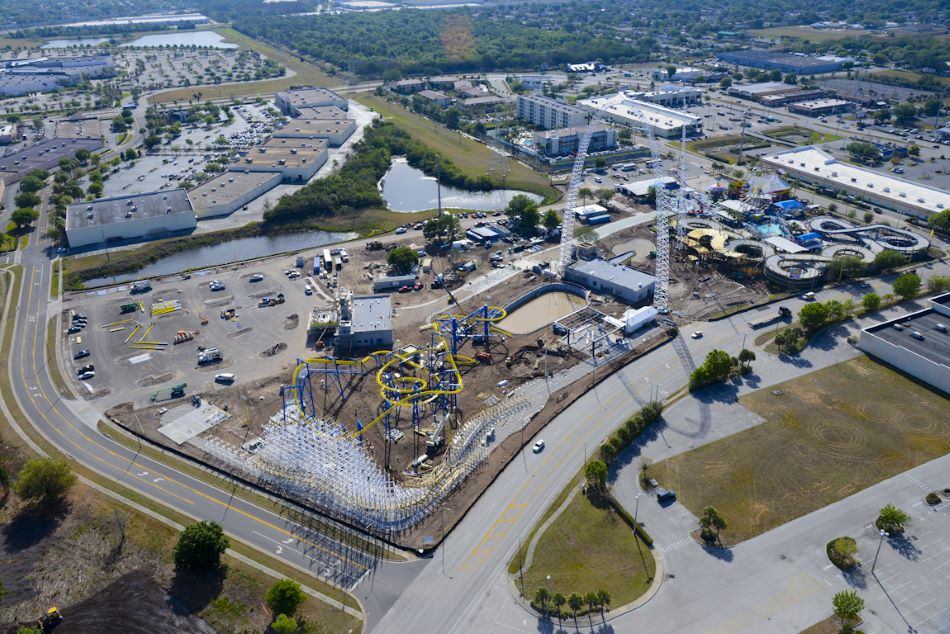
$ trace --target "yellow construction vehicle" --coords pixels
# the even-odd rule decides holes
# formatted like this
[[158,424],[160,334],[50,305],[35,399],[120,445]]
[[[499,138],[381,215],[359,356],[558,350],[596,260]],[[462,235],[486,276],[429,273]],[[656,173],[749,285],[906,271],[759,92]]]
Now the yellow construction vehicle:
[[37,626],[45,633],[52,631],[63,619],[62,615],[57,607],[50,607],[47,611],[37,622]]

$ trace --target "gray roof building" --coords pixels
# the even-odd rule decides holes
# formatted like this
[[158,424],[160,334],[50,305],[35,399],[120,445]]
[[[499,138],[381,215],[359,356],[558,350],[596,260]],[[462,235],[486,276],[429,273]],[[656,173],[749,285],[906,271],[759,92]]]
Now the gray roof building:
[[623,301],[634,304],[652,300],[653,292],[656,280],[655,276],[620,264],[615,264],[602,259],[596,259],[589,261],[579,261],[568,267],[565,279],[579,284],[592,291],[604,294],[612,295]]
[[150,239],[175,232],[193,230],[196,226],[196,216],[185,189],[175,189],[150,193],[111,197],[69,205],[66,212],[66,233],[70,246],[74,248],[94,244],[123,240]]

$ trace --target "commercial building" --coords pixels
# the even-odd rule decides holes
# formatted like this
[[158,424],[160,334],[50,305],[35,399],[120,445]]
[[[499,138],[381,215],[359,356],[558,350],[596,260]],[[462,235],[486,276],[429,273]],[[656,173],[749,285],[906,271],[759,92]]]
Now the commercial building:
[[600,112],[603,118],[620,124],[642,129],[649,128],[656,137],[671,138],[680,137],[684,128],[688,136],[700,133],[702,128],[702,118],[683,111],[679,111],[636,99],[636,94],[624,91],[611,95],[589,99],[578,102],[581,107],[591,111]]
[[416,276],[413,274],[406,274],[408,275],[388,276],[378,278],[373,281],[373,292],[378,293],[391,292],[396,291],[404,286],[413,286],[416,282]]
[[8,185],[17,182],[32,170],[51,170],[57,168],[61,158],[73,158],[78,150],[83,149],[94,152],[104,146],[100,139],[83,139],[52,139],[44,141],[4,156],[0,157],[0,176]]
[[299,108],[297,117],[304,119],[322,119],[343,120],[348,119],[348,112],[336,106],[321,106],[317,107],[311,107]]
[[865,328],[861,331],[858,346],[861,350],[950,395],[950,292],[930,299],[929,308]]
[[834,95],[829,91],[821,89],[810,89],[808,90],[801,90],[779,94],[766,95],[756,100],[761,104],[768,107],[779,107],[800,102],[820,99]]
[[16,124],[9,123],[11,124],[6,124],[0,125],[0,144],[11,144],[17,140],[17,128]]
[[509,100],[502,97],[492,95],[490,96],[485,96],[466,98],[461,103],[463,109],[467,111],[489,111],[511,103]]
[[950,207],[950,192],[915,182],[899,179],[887,174],[858,166],[840,162],[833,156],[815,146],[804,146],[775,154],[760,157],[760,161],[802,181],[848,193],[871,204],[926,219],[931,215]]
[[552,129],[576,127],[586,124],[587,120],[587,113],[582,109],[564,102],[545,97],[518,95],[517,100],[518,118],[545,129]]
[[318,139],[325,139],[331,147],[339,147],[356,131],[356,121],[349,119],[312,119],[301,117],[291,120],[285,125],[273,131],[273,138],[292,138],[313,140]]
[[641,93],[637,96],[633,98],[643,101],[660,105],[665,107],[680,108],[687,106],[698,104],[702,102],[702,90],[695,88],[686,86],[664,85],[656,90]]
[[517,81],[525,88],[532,90],[540,90],[543,86],[557,83],[557,78],[549,75],[521,75],[517,77]]
[[658,81],[665,81],[694,82],[707,76],[710,72],[699,68],[691,67],[677,67],[671,76],[666,68],[657,69],[653,71],[651,75],[653,80]]
[[301,108],[312,108],[324,106],[335,106],[343,110],[348,110],[348,104],[347,99],[326,88],[302,87],[276,93],[276,104],[281,111],[290,116],[298,116]]
[[81,113],[77,113],[71,117],[60,119],[55,122],[55,129],[54,134],[55,138],[67,139],[80,138],[88,138],[97,139],[102,136],[101,126],[98,117]]
[[77,83],[83,79],[107,78],[115,75],[115,65],[111,55],[104,55],[43,58],[28,60],[16,60],[8,62],[0,70],[0,96],[9,97],[41,92],[47,92]]
[[591,61],[593,62],[566,64],[566,69],[569,72],[584,73],[593,73],[597,72],[608,71],[609,67],[602,63]]
[[728,91],[730,95],[749,100],[758,101],[769,96],[784,95],[799,92],[800,88],[796,85],[779,82],[759,82],[757,83],[734,85]]
[[757,49],[723,52],[716,55],[720,60],[742,66],[806,75],[835,72],[842,69],[844,63],[849,60],[831,56],[819,57],[812,57],[799,54]]
[[[584,127],[574,127],[538,132],[533,135],[534,147],[540,152],[548,156],[562,156],[575,153],[579,147],[580,139],[588,128]],[[595,152],[615,149],[617,145],[617,139],[616,130],[608,124],[599,123],[592,126],[592,134],[589,148],[589,152]]]
[[855,104],[846,100],[836,99],[817,99],[793,103],[788,106],[788,110],[793,113],[816,117],[847,112],[854,110]]
[[383,294],[363,296],[354,296],[350,294],[340,300],[339,320],[335,335],[334,346],[337,351],[349,351],[355,349],[391,349],[393,342],[392,319],[393,315],[391,297]]
[[416,93],[418,97],[422,99],[436,104],[442,107],[446,107],[451,104],[451,98],[441,92],[434,90],[423,90]]
[[678,183],[674,177],[665,176],[656,179],[652,178],[621,184],[616,189],[622,194],[639,201],[645,200],[649,194],[649,190],[652,188],[656,189],[661,188],[671,190],[678,188]]
[[565,276],[565,280],[577,283],[594,292],[613,296],[622,301],[632,304],[652,301],[653,293],[656,280],[654,276],[620,264],[615,264],[602,259],[595,259],[588,261],[578,261],[568,267]]
[[283,182],[287,183],[302,184],[307,182],[327,160],[328,154],[327,149],[307,148],[287,148],[260,146],[251,149],[235,163],[229,165],[229,172],[268,172],[281,174]]
[[111,197],[69,205],[66,211],[66,235],[71,249],[102,243],[158,238],[170,234],[193,231],[196,227],[196,216],[188,196],[184,188],[150,193]]
[[198,219],[227,215],[241,208],[277,186],[283,178],[279,172],[240,172],[228,171],[189,191],[188,194]]

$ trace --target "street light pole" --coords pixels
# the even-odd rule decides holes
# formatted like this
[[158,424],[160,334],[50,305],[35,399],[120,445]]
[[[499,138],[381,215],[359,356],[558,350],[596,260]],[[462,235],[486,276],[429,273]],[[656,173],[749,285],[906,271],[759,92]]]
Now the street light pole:
[[872,564],[871,573],[873,576],[874,571],[883,542],[884,538],[890,536],[887,532],[882,529],[878,531],[880,532],[880,539],[878,548],[875,555],[874,561]]
[[635,498],[636,502],[635,507],[635,513],[634,520],[635,527],[638,527],[638,515],[639,499],[643,494],[642,492],[637,494]]

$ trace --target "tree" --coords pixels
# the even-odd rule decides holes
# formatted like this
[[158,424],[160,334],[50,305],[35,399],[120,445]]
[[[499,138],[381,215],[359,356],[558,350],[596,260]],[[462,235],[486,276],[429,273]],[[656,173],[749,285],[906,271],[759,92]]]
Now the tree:
[[913,299],[919,294],[921,287],[921,280],[919,276],[913,273],[906,273],[895,279],[892,285],[895,293],[905,300]]
[[176,568],[203,571],[211,570],[217,568],[220,562],[220,556],[225,552],[229,545],[229,540],[224,534],[221,526],[213,522],[204,521],[191,524],[183,530],[174,549],[174,559]]
[[876,311],[880,307],[881,299],[879,295],[870,291],[862,297],[862,304],[866,312],[871,312]]
[[720,531],[728,526],[726,521],[716,509],[711,506],[707,506],[699,520],[701,528],[701,535],[705,541],[710,542],[714,540],[721,546],[720,535]]
[[580,595],[576,593],[572,593],[568,599],[568,605],[572,612],[572,616],[576,621],[576,614],[578,610],[580,610],[583,605],[583,599]]
[[555,229],[559,226],[561,222],[560,218],[557,213],[554,209],[548,209],[545,213],[542,220],[542,224],[546,229],[551,230]]
[[602,589],[597,591],[598,598],[598,602],[602,615],[607,607],[611,602],[611,596],[609,592]]
[[908,148],[908,155],[918,157],[920,153],[920,147],[916,145],[910,145]]
[[870,143],[861,141],[854,141],[845,146],[845,150],[850,154],[852,160],[868,163],[876,163],[880,158],[880,152],[876,146]]
[[608,472],[607,464],[603,460],[596,459],[590,461],[585,468],[585,475],[588,486],[596,490],[601,491],[605,489]]
[[409,273],[418,262],[419,257],[415,250],[404,246],[394,248],[389,252],[387,260],[389,265],[398,273],[403,274]]
[[560,592],[556,592],[553,596],[551,601],[554,606],[557,610],[557,614],[559,622],[561,618],[561,608],[567,601],[566,597]]
[[583,187],[578,190],[578,194],[581,196],[583,205],[586,205],[586,200],[593,197],[593,193],[591,189],[586,187]]
[[891,534],[898,534],[903,532],[906,524],[910,523],[911,517],[905,512],[891,504],[886,504],[880,511],[877,519],[874,524],[878,529],[883,530]]
[[276,634],[294,634],[298,629],[299,625],[295,619],[285,614],[279,614],[269,628]]
[[803,306],[799,313],[799,320],[806,333],[810,334],[815,332],[827,323],[829,318],[829,310],[827,306],[820,302],[815,302]]
[[950,231],[950,209],[946,209],[930,216],[928,222],[933,227],[945,231]]
[[33,193],[43,189],[46,185],[44,181],[32,173],[24,177],[20,182],[20,191]]
[[893,114],[898,124],[905,125],[909,125],[913,123],[917,115],[917,108],[912,104],[906,103],[902,103],[893,107]]
[[32,458],[23,466],[13,487],[14,492],[20,497],[25,499],[38,500],[42,503],[54,501],[63,497],[76,482],[76,476],[65,461],[51,458]]
[[668,78],[668,79],[672,80],[672,79],[676,73],[677,69],[677,67],[673,65],[669,65],[671,66],[667,66],[666,70]]
[[505,210],[505,214],[514,221],[515,225],[513,228],[517,233],[524,235],[532,235],[536,227],[540,220],[540,216],[537,204],[529,198],[521,193],[512,198]]
[[40,204],[41,200],[37,194],[32,192],[19,192],[14,200],[16,206],[22,208],[33,208]]
[[751,350],[743,348],[739,353],[738,358],[740,364],[742,368],[750,367],[751,362],[756,359],[755,353]]
[[447,128],[451,130],[456,130],[459,128],[461,115],[460,111],[454,108],[450,108],[444,112],[444,123]]
[[854,591],[845,590],[835,594],[832,602],[835,616],[845,625],[850,625],[858,621],[860,613],[864,608],[864,600]]
[[876,255],[874,259],[873,266],[875,270],[880,271],[886,270],[900,265],[906,263],[907,259],[903,254],[891,249],[885,249]]
[[863,216],[863,220],[865,224],[870,224],[872,221],[874,216],[872,211],[865,211]]
[[545,587],[541,587],[537,589],[535,596],[535,603],[538,604],[543,612],[546,612],[547,608],[547,602],[549,598],[549,593]]
[[591,591],[584,595],[584,601],[588,607],[589,612],[593,612],[598,604],[598,596],[596,592]]
[[275,582],[268,590],[265,597],[266,602],[269,608],[275,613],[289,615],[293,615],[299,606],[305,599],[304,593],[298,583],[289,579],[282,579]]
[[607,162],[605,158],[599,156],[595,158],[595,168],[600,169],[607,167]]
[[720,90],[728,90],[732,85],[732,81],[730,77],[726,76],[721,79],[719,83]]
[[90,151],[84,148],[81,148],[75,152],[75,159],[81,164],[86,164],[92,156]]
[[39,213],[31,208],[18,208],[11,213],[10,220],[17,225],[17,229],[20,230],[34,222],[39,218]]
[[940,293],[950,289],[950,276],[946,275],[931,275],[927,281],[927,287],[929,292],[934,293]]
[[835,258],[829,263],[827,273],[829,279],[839,281],[861,275],[864,271],[864,264],[862,259],[857,256],[844,255]]
[[775,342],[782,354],[795,354],[801,351],[804,345],[805,333],[800,327],[792,327],[779,332],[775,337]]
[[695,370],[690,376],[690,389],[695,390],[710,384],[725,380],[732,373],[733,363],[732,357],[725,352],[720,350],[713,350],[707,354],[706,358],[702,365]]
[[453,214],[447,213],[443,213],[442,215],[427,221],[423,227],[423,235],[428,240],[440,243],[450,243],[456,239],[459,234],[459,224],[458,217]]

